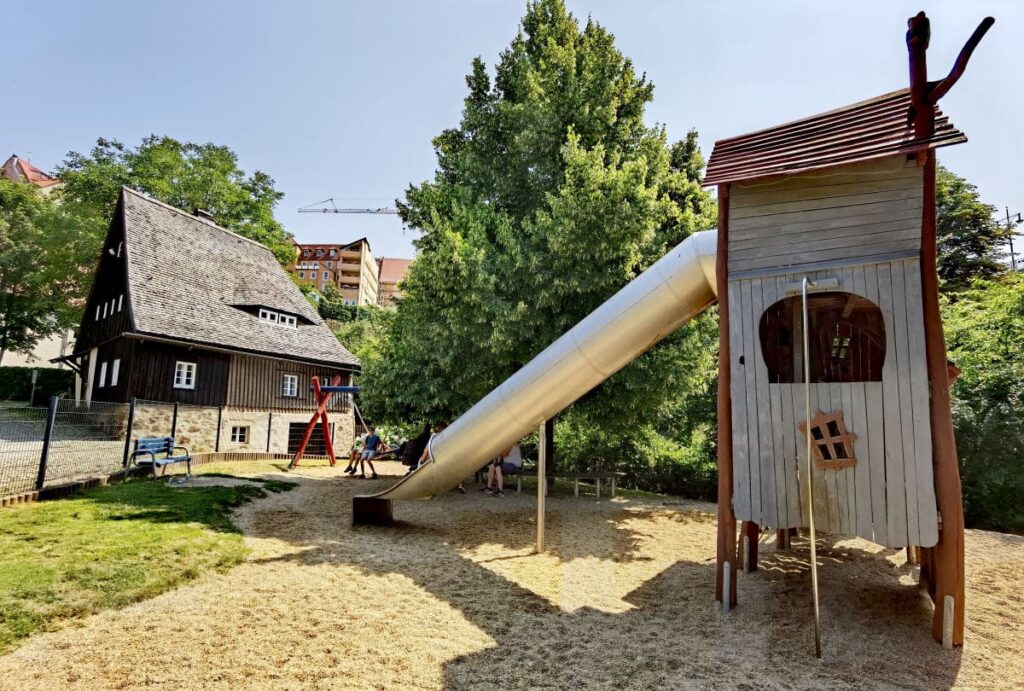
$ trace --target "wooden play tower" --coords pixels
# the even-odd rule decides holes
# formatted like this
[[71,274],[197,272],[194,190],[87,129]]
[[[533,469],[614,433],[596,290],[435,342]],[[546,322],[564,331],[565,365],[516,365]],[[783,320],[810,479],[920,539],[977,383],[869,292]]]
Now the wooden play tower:
[[[950,377],[940,316],[936,262],[935,148],[967,141],[935,105],[962,75],[971,53],[994,20],[986,19],[970,38],[946,79],[928,82],[925,56],[929,38],[929,20],[921,13],[909,20],[910,87],[805,119],[716,142],[704,183],[717,186],[719,205],[717,276],[720,317],[719,438],[719,523],[716,597],[727,607],[736,603],[736,570],[757,568],[757,535],[770,526],[785,544],[791,529],[815,525],[826,532],[859,536],[889,548],[904,548],[921,563],[921,579],[936,604],[932,635],[948,645],[962,645],[964,624],[964,545],[962,500],[949,398]],[[809,433],[814,458],[805,457]]]

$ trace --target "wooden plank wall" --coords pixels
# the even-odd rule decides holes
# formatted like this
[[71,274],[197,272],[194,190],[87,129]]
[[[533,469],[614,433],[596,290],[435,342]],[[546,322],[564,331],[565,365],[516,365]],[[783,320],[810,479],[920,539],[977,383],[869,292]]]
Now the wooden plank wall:
[[[227,406],[265,410],[313,410],[316,406],[315,397],[309,389],[312,377],[317,374],[326,385],[334,375],[341,375],[341,385],[348,385],[352,379],[350,373],[341,370],[280,360],[242,355],[232,355],[230,371],[227,384]],[[298,376],[298,397],[286,397],[281,395],[283,374],[293,374]],[[348,396],[335,394],[328,410],[339,411],[348,409]]]
[[775,302],[786,297],[785,289],[807,276],[813,281],[837,279],[841,290],[861,295],[881,307],[886,327],[886,357],[881,382],[811,385],[811,412],[842,410],[849,431],[857,435],[854,450],[858,463],[852,468],[824,471],[811,464],[816,526],[827,532],[857,535],[890,547],[935,545],[938,531],[932,467],[927,373],[923,347],[920,268],[917,260],[904,260],[793,274],[736,280],[729,283],[732,378],[734,466],[734,507],[737,518],[776,528],[807,526],[805,441],[797,426],[804,420],[804,384],[770,384],[757,332],[761,314]]
[[733,184],[731,188],[728,263],[729,274],[837,260],[861,261],[895,253],[918,251],[920,244],[923,191],[923,172],[914,161],[898,156],[885,159],[766,181]]

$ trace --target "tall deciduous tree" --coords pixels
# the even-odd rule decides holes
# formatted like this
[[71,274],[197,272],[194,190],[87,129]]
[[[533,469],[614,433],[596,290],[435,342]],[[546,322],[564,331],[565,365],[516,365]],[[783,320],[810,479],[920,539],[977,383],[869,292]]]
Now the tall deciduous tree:
[[273,216],[273,208],[284,195],[274,189],[274,180],[260,170],[248,175],[239,168],[236,155],[229,148],[212,144],[196,144],[153,135],[146,138],[136,147],[130,148],[117,141],[100,138],[88,155],[70,152],[56,173],[65,183],[62,194],[65,200],[108,220],[113,211],[121,186],[129,186],[190,213],[200,209],[210,212],[218,224],[269,247],[283,264],[294,260],[294,248],[282,226]]
[[[530,2],[519,31],[491,74],[480,59],[473,60],[461,123],[434,139],[439,166],[433,180],[409,188],[399,208],[405,222],[420,229],[419,254],[403,284],[403,299],[378,356],[367,361],[364,400],[374,416],[394,420],[452,419],[517,369],[693,231],[714,225],[714,202],[698,185],[703,162],[692,131],[684,141],[669,146],[664,129],[644,124],[644,111],[654,87],[615,46],[612,34],[590,19],[582,28],[560,0]],[[699,357],[695,326],[671,338],[613,377],[613,384],[597,390],[571,412],[587,430],[603,424],[612,434],[636,425],[658,425],[672,418],[673,403],[693,377],[692,363],[704,364],[704,378],[713,377],[713,362]]]
[[938,251],[938,272],[947,289],[961,289],[977,278],[990,278],[1005,271],[1004,250],[1010,232],[994,220],[995,207],[982,202],[975,186],[946,168],[939,165],[936,178],[937,229]]
[[43,196],[33,185],[0,179],[0,364],[6,351],[30,352],[39,340],[76,324],[79,310],[88,287],[88,275],[80,269],[95,261],[95,250],[103,236],[103,227],[64,205],[57,204],[52,196]]

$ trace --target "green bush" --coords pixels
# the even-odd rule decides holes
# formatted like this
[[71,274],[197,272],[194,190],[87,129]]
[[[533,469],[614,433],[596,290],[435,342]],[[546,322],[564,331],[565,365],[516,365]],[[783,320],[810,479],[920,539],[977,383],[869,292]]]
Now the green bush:
[[34,401],[35,405],[43,405],[50,396],[66,396],[71,394],[75,374],[69,370],[61,369],[1,366],[0,371],[0,400],[28,401],[32,393],[32,370],[38,371]]
[[970,290],[953,295],[944,302],[944,318],[949,356],[963,371],[953,387],[953,409],[967,526],[1024,534],[1024,275],[1011,275],[996,281],[975,283]]

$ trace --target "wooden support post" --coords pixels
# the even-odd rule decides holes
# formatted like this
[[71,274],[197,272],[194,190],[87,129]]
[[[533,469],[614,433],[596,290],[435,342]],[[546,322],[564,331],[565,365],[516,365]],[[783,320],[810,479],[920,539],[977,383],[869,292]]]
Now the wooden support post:
[[916,551],[916,547],[912,545],[908,545],[906,548],[906,558],[907,564],[912,565],[916,565],[918,562]]
[[173,404],[171,431],[170,436],[172,437],[176,437],[176,433],[178,418],[179,408],[179,404],[176,400]]
[[934,150],[929,150],[925,155],[921,258],[921,273],[925,342],[930,388],[930,416],[937,508],[941,517],[939,540],[934,549],[933,572],[927,575],[933,580],[933,600],[935,604],[932,629],[933,638],[943,640],[949,617],[946,613],[948,598],[953,602],[951,645],[963,645],[965,600],[964,531],[962,495],[951,410],[946,350],[940,312],[937,267],[936,204],[936,159]]
[[790,543],[791,529],[780,529],[776,531],[776,546],[777,550],[788,550],[790,547]]
[[741,539],[742,545],[741,564],[744,572],[749,573],[757,570],[758,556],[758,549],[760,530],[758,524],[748,521],[741,522]]
[[718,527],[716,577],[716,600],[722,602],[724,612],[736,603],[736,590],[735,579],[730,577],[736,566],[736,520],[733,508],[733,470],[730,386],[731,360],[729,341],[729,314],[727,270],[729,188],[727,184],[718,185],[718,205],[719,213],[716,264],[716,277],[719,312],[719,372],[717,397],[718,457],[717,461],[718,469],[717,519]]
[[537,514],[535,551],[539,554],[544,552],[545,532],[545,511],[547,476],[547,465],[548,447],[546,438],[547,434],[547,425],[542,423],[539,431],[537,482]]

